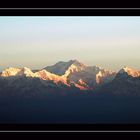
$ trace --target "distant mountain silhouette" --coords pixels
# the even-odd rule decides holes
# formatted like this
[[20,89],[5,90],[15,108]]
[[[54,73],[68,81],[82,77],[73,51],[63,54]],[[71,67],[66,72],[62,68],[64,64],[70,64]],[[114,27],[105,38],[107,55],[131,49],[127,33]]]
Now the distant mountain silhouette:
[[127,96],[140,96],[140,72],[133,69],[131,68],[125,67],[123,68],[118,72],[113,80],[109,83],[105,85],[100,89],[98,90],[103,93],[107,93],[111,95],[124,96],[124,95]]
[[22,68],[13,68],[11,67],[6,69],[1,72],[0,77],[0,94],[4,93],[9,94],[11,93],[20,95],[21,93],[26,95],[28,96],[32,95],[34,96],[37,94],[51,94],[49,93],[55,94],[62,95],[60,94],[79,93],[105,93],[113,95],[139,95],[140,83],[140,71],[135,70],[131,68],[125,67],[121,69],[118,73],[107,70],[104,69],[96,66],[88,66],[82,63],[77,60],[71,60],[67,62],[64,62],[61,61],[52,66],[48,66],[40,70],[33,70],[33,71],[29,68],[26,67]]
[[32,70],[26,67],[22,68],[15,68],[11,67],[4,70],[0,73],[0,123],[66,123],[132,123],[140,123],[140,113],[139,109],[140,103],[140,72],[131,68],[127,67],[122,68],[119,72],[113,72],[109,70],[104,69],[97,66],[88,66],[76,60],[71,60],[67,62],[59,62],[52,66],[48,66],[42,69],[38,70]]

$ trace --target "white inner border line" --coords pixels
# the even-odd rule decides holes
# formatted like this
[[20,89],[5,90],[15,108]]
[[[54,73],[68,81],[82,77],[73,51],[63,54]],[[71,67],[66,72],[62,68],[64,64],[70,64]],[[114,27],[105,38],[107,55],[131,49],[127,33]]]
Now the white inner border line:
[[21,10],[19,9],[23,10],[21,9],[43,9],[41,10],[46,9],[53,9],[51,10],[56,9],[60,10],[59,9],[61,10],[66,9],[66,10],[70,9],[74,9],[78,10],[79,9],[84,9],[82,10],[87,9],[87,10],[90,9],[88,10],[93,9],[102,10],[100,9],[109,10],[113,10],[117,9],[128,10],[126,9],[130,10],[128,9],[133,10],[135,10],[140,9],[140,8],[0,8],[1,9],[6,9],[4,10],[8,9],[12,9],[10,10],[15,9],[16,10],[17,9]]
[[73,131],[75,130],[71,131],[29,131],[31,130],[27,131],[28,130],[24,131],[16,131],[12,130],[14,131],[0,131],[1,132],[133,132],[131,133],[136,132],[140,132],[140,131],[122,131],[124,130],[120,131],[75,131],[77,130]]

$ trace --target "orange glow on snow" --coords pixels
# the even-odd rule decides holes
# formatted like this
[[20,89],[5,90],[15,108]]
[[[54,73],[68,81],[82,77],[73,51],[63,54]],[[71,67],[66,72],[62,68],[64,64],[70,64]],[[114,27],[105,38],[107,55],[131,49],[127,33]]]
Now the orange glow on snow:
[[79,88],[81,90],[87,90],[87,88],[75,83],[74,82],[75,87]]

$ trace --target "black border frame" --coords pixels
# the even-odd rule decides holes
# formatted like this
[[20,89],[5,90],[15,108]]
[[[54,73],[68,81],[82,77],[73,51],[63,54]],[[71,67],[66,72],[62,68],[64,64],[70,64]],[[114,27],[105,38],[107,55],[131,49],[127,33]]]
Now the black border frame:
[[[0,8],[0,16],[140,16],[140,8]],[[5,131],[18,131],[16,132],[23,131],[28,131],[26,132],[33,131],[39,131],[39,132],[43,131],[47,132],[45,131],[64,131],[62,132],[70,131],[74,131],[75,132],[80,131],[84,132],[83,131],[89,132],[88,131],[96,132],[101,131],[101,132],[106,131],[104,132],[108,131],[112,132],[117,131],[123,132],[125,131],[129,132],[132,131],[132,132],[136,131],[140,132],[140,124],[0,124],[0,131],[4,132]]]
[[7,132],[11,131],[22,132],[22,131],[27,132],[61,132],[59,131],[66,132],[140,132],[140,124],[0,124],[0,132],[2,131]]
[[0,8],[0,16],[140,16],[140,8]]

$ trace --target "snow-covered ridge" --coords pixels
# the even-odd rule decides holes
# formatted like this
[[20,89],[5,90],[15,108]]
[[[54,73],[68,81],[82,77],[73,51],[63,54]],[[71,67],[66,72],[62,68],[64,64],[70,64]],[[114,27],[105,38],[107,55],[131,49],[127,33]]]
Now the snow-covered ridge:
[[65,62],[61,61],[51,66],[48,66],[44,68],[46,70],[57,75],[63,76],[62,75],[65,77],[67,77],[70,73],[75,72],[77,72],[81,70],[87,66],[77,60],[71,60],[67,62]]
[[124,74],[122,73],[126,73],[130,76],[135,77],[140,77],[140,71],[138,71],[134,69],[127,67],[122,68],[119,72],[119,73]]
[[[92,89],[96,86],[107,83],[111,82],[115,77],[117,73],[109,70],[107,70],[97,66],[88,66],[82,63],[77,60],[71,60],[67,62],[64,62],[62,61],[55,64],[56,65],[49,66],[43,69],[39,70],[32,71],[30,68],[25,67],[21,68],[17,68],[11,67],[4,70],[0,73],[1,78],[2,77],[4,77],[17,76],[15,77],[21,76],[37,78],[48,81],[53,81],[57,86],[60,82],[61,83],[69,87],[71,86],[71,84],[78,88],[82,90]],[[118,72],[119,73],[124,73],[132,76],[133,77],[140,77],[140,71],[135,70],[131,68],[125,67]]]
[[34,73],[28,68],[26,67],[22,68],[18,68],[10,67],[1,72],[1,76],[6,77],[11,76],[15,76],[26,75],[28,77],[29,76],[34,77]]
[[4,77],[15,76],[23,76],[23,75],[27,77],[39,77],[35,74],[37,73],[33,73],[30,68],[25,67],[21,68],[18,68],[10,67],[2,71],[0,76]]
[[67,84],[67,79],[62,77],[62,76],[57,75],[49,72],[44,69],[42,70],[41,70],[37,72],[35,72],[35,75],[40,78],[44,80],[48,80],[52,81],[56,84],[59,82],[61,82],[66,85],[69,86],[68,82]]
[[16,68],[10,67],[8,68],[3,71],[2,71],[0,76],[6,77],[10,76],[14,76],[18,74],[19,71],[20,73],[21,69],[20,68]]
[[117,74],[115,72],[107,70],[103,69],[105,70],[100,70],[96,75],[96,83],[99,84],[101,83],[104,78],[107,78],[106,81],[109,80],[111,81],[115,76]]
[[83,64],[76,60],[75,59],[66,71],[65,71],[64,75],[61,76],[66,77],[68,77],[71,73],[78,72],[84,70],[87,66]]
[[[91,89],[93,88],[88,85],[88,77],[90,77],[90,81],[92,78],[94,82],[95,80],[97,84],[99,84],[101,83],[103,78],[106,77],[107,77],[111,74],[110,72],[95,66],[94,67],[88,66],[82,63],[77,60],[71,60],[67,62],[65,62],[61,61],[55,64],[56,65],[49,66],[43,69],[37,71],[33,71],[29,68],[26,67],[22,68],[15,68],[11,67],[6,69],[3,71],[2,72],[0,76],[4,77],[15,76],[23,76],[28,77],[39,78],[43,80],[52,81],[56,84],[57,84],[60,82],[64,84],[65,85],[70,87],[71,83],[76,87],[82,90]],[[70,76],[73,75],[73,79],[69,79],[69,75]],[[79,72],[80,76],[77,76],[74,74],[78,74]],[[80,72],[84,73],[81,76]],[[49,69],[50,71],[48,71],[46,70]],[[51,71],[54,71],[52,72],[49,72]],[[60,74],[55,74],[58,73]]]
[[53,83],[58,83],[60,81],[66,83],[64,84],[68,84],[66,82],[66,79],[62,78],[62,77],[49,72],[45,70],[40,70],[36,72],[32,72],[32,71],[31,69],[26,67],[22,68],[15,68],[11,67],[9,68],[8,68],[3,71],[2,72],[0,76],[5,77],[16,76],[20,76],[33,77],[37,77],[43,80],[50,80],[55,82]]

